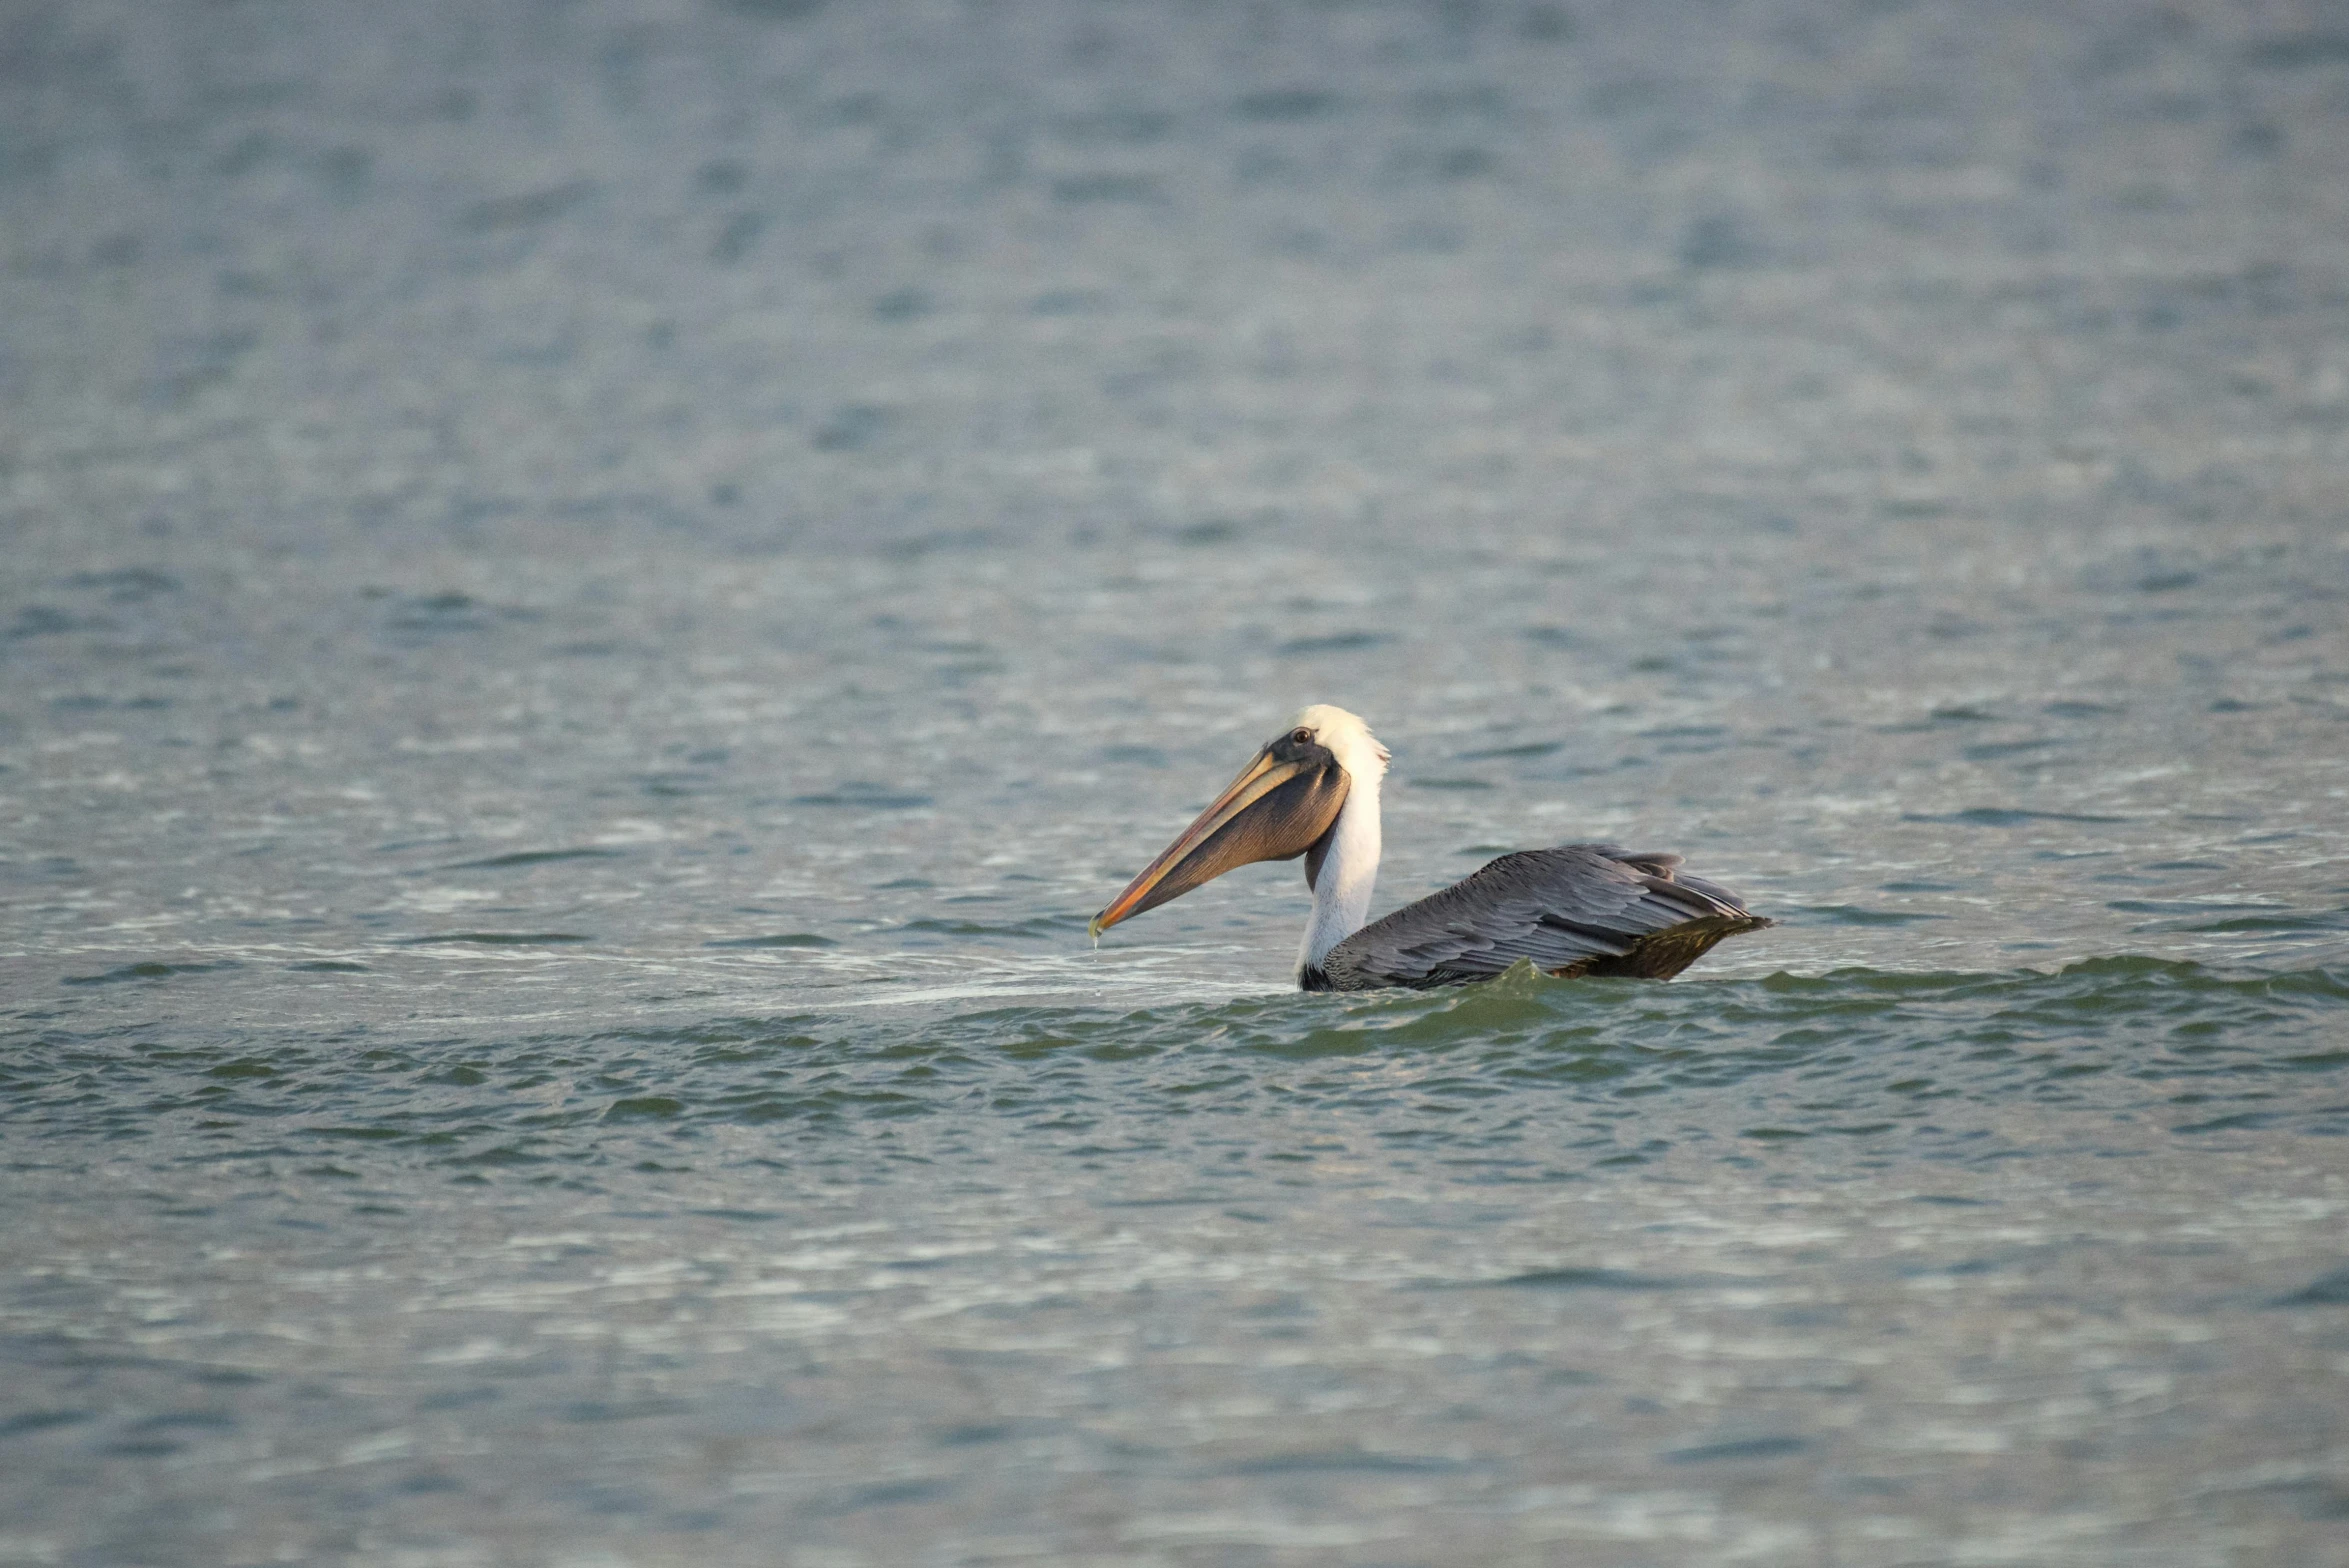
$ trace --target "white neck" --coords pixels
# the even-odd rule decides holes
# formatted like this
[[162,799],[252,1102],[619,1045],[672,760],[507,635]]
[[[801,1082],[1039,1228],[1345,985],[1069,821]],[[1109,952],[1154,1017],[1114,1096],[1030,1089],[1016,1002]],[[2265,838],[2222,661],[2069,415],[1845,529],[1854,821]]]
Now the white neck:
[[1352,775],[1347,796],[1332,830],[1328,850],[1322,861],[1314,887],[1314,908],[1299,953],[1299,971],[1320,967],[1332,948],[1365,925],[1382,848],[1380,805],[1381,763],[1348,771]]

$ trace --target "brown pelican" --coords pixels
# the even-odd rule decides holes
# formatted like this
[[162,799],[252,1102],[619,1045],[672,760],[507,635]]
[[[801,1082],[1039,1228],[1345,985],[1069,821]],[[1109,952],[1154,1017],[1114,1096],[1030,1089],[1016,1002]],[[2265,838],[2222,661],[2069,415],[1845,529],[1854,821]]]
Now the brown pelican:
[[1302,857],[1314,905],[1296,965],[1299,984],[1308,991],[1441,986],[1491,978],[1523,959],[1560,978],[1593,975],[1671,978],[1725,937],[1770,925],[1727,888],[1677,873],[1682,856],[1576,843],[1500,856],[1457,884],[1365,924],[1381,848],[1379,790],[1390,756],[1357,715],[1325,704],[1300,711],[1286,732],[1262,748],[1227,789],[1090,923],[1092,936],[1247,863]]

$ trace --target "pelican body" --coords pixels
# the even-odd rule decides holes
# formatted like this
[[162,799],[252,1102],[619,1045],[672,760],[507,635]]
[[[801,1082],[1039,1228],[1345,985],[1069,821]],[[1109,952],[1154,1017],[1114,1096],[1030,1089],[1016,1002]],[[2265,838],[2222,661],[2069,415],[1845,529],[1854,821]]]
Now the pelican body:
[[1247,863],[1302,858],[1313,909],[1296,961],[1298,983],[1308,991],[1444,986],[1492,978],[1524,959],[1551,975],[1671,978],[1726,937],[1770,925],[1726,888],[1679,872],[1681,856],[1586,843],[1505,854],[1460,882],[1369,923],[1367,916],[1381,850],[1380,789],[1390,756],[1360,717],[1330,705],[1314,705],[1301,711],[1282,735],[1264,746],[1214,802],[1090,922],[1092,936]]

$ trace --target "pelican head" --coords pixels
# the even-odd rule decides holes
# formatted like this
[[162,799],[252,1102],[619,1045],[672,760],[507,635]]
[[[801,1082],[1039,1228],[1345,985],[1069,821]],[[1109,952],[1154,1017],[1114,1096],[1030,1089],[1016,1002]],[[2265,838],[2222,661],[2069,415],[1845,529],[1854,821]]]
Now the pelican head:
[[1259,861],[1292,859],[1305,854],[1308,885],[1313,885],[1340,812],[1358,781],[1374,792],[1390,755],[1356,714],[1319,703],[1301,710],[1283,733],[1262,747],[1230,785],[1089,924],[1093,937],[1119,922],[1169,901],[1237,867]]

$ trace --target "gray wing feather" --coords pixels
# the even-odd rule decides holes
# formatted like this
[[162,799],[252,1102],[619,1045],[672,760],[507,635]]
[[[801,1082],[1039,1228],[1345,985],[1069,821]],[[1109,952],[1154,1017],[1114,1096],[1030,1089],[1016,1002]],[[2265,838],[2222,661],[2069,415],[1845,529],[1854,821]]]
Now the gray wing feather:
[[1524,960],[1553,975],[1624,974],[1663,978],[1679,971],[1724,937],[1771,923],[1750,913],[1738,896],[1715,884],[1677,874],[1681,856],[1627,851],[1612,845],[1566,845],[1502,856],[1459,883],[1388,915],[1339,943],[1322,968],[1333,989],[1435,986],[1489,978]]

